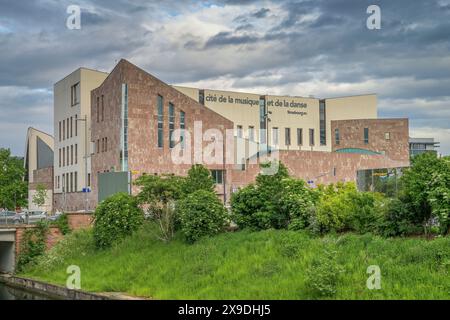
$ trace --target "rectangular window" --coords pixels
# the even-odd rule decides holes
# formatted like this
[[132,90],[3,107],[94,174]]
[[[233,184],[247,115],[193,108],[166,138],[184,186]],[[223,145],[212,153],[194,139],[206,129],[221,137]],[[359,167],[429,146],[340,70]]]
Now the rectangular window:
[[180,111],[180,130],[181,128],[180,136],[181,148],[184,148],[185,146],[185,132],[186,124],[185,113],[184,111]]
[[287,146],[291,145],[291,129],[289,128],[285,128],[285,145]]
[[79,145],[75,144],[75,164],[78,164],[78,146]]
[[302,128],[297,128],[297,145],[299,146],[303,145],[303,132]]
[[104,138],[102,138],[101,141],[101,152],[104,152]]
[[237,136],[238,138],[242,138],[243,136],[243,129],[241,125],[238,125],[237,128]]
[[78,190],[78,175],[76,171],[74,174],[74,191],[77,192]]
[[122,84],[122,100],[121,111],[122,121],[120,143],[121,141],[121,148],[119,158],[120,158],[121,170],[124,172],[128,171],[128,157],[129,155],[128,150],[129,118],[128,120],[129,115],[129,111],[128,98],[129,100],[128,84]]
[[70,176],[70,192],[73,192],[73,174],[71,171]]
[[71,106],[74,106],[78,104],[79,103],[80,93],[80,89],[79,91],[80,85],[80,83],[77,83],[71,87]]
[[68,117],[66,121],[67,123],[67,132],[66,136],[68,140],[70,136],[70,126],[69,119]]
[[309,129],[309,141],[310,146],[314,146],[315,144],[315,139],[314,135],[315,133],[314,131],[316,130],[312,129]]
[[73,145],[70,146],[71,152],[71,165],[73,165],[74,159],[73,160],[74,156],[73,158],[74,154]]
[[88,178],[87,185],[89,188],[91,185],[91,175],[92,174],[88,173],[88,177],[86,178]]
[[75,126],[75,135],[77,138],[78,134],[78,117],[79,116],[75,115],[75,124],[74,122]]
[[338,145],[340,144],[340,133],[338,128],[336,128],[335,131],[335,144]]
[[61,155],[62,157],[61,153],[61,149],[59,149],[59,167],[61,167],[61,162],[62,158]]
[[72,139],[73,135],[73,117],[70,117],[70,136]]
[[65,140],[65,118],[63,121],[63,140]]
[[105,138],[105,152],[109,151],[108,150],[108,138]]
[[98,123],[100,119],[100,97],[97,97],[96,100],[96,113],[97,117],[96,122]]
[[276,146],[279,144],[279,129],[277,127],[273,127],[272,130],[272,143],[275,147]]
[[163,132],[164,128],[163,124],[164,118],[164,114],[163,97],[159,95],[158,96],[157,100],[158,120],[158,129],[157,127],[158,133],[158,146],[159,148],[163,148],[164,144],[163,139]]
[[63,174],[62,177],[62,191],[65,192],[65,174]]
[[199,103],[203,105],[205,105],[205,95],[204,90],[199,90]]
[[216,184],[223,184],[223,180],[224,172],[223,170],[211,170],[211,173],[212,177]]
[[253,126],[249,126],[248,133],[248,139],[251,141],[255,141],[255,134],[254,130],[255,131]]
[[171,103],[169,103],[169,147],[172,148],[174,147],[175,143],[175,137],[173,137],[173,135],[175,128],[175,109],[173,104]]
[[390,140],[391,139],[390,134],[390,132],[386,132],[385,135],[385,140]]
[[322,146],[326,145],[326,105],[325,100],[321,100],[319,104],[320,122],[320,145]]
[[101,121],[104,121],[104,95],[102,95],[101,98]]
[[62,148],[63,158],[62,165],[64,168],[65,164],[65,147]]
[[97,153],[100,153],[100,139],[97,139]]
[[61,142],[62,134],[61,129],[62,131],[62,125],[60,120],[59,122],[59,142]]
[[262,144],[266,144],[267,142],[266,136],[267,132],[266,133],[267,128],[266,123],[266,102],[265,97],[260,97],[260,103],[259,107],[260,109],[259,113],[260,131],[260,143]]
[[367,144],[369,143],[369,128],[364,128],[364,143]]
[[69,166],[70,164],[70,155],[69,150],[70,152],[70,148],[71,147],[67,146],[66,153],[66,165]]

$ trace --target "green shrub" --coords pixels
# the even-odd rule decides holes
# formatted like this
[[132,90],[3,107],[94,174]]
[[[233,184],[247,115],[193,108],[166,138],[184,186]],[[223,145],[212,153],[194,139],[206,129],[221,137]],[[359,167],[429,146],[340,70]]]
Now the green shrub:
[[144,218],[143,212],[138,206],[136,199],[125,193],[118,193],[104,200],[97,208],[94,214],[94,240],[97,248],[105,248],[111,246],[114,242],[122,239],[127,236],[131,235],[135,231],[143,224]]
[[315,297],[330,297],[335,295],[337,291],[337,286],[340,275],[343,271],[343,269],[337,262],[337,252],[330,249],[326,248],[323,254],[318,257],[313,259],[306,271],[306,286]]
[[381,218],[378,223],[377,229],[377,233],[385,237],[403,236],[408,235],[421,233],[422,229],[421,225],[414,223],[414,218],[410,216],[412,215],[409,205],[404,203],[398,199],[386,199],[384,203],[379,207],[381,215]]
[[177,211],[179,215],[181,226],[181,231],[185,239],[188,243],[192,243],[204,236],[212,236],[222,231],[226,221],[226,211],[222,203],[214,192],[203,190],[198,190],[178,202]]
[[71,231],[69,225],[68,218],[67,214],[62,214],[62,215],[58,217],[56,221],[51,222],[51,225],[54,226],[58,227],[63,235],[66,235],[70,233]]
[[188,175],[181,186],[182,190],[184,196],[195,192],[199,190],[204,190],[214,192],[215,187],[215,183],[211,175],[211,172],[207,168],[200,164],[196,164],[188,171]]
[[23,236],[20,247],[20,253],[18,257],[17,268],[19,272],[23,271],[25,267],[27,267],[34,264],[40,256],[44,254],[46,249],[46,241],[48,230],[48,223],[44,221],[39,221],[34,228],[30,228],[25,230]]

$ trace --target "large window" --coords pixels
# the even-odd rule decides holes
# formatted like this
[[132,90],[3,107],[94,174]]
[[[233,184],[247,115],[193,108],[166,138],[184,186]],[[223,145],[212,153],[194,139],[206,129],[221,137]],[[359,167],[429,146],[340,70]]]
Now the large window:
[[285,128],[285,145],[287,146],[291,145],[291,129],[289,128]]
[[248,139],[251,141],[255,141],[255,134],[254,130],[255,131],[253,126],[249,126],[248,133]]
[[319,105],[320,121],[320,145],[322,146],[326,145],[326,105],[325,100],[321,100]]
[[158,129],[157,127],[158,133],[158,146],[159,148],[163,148],[164,144],[163,139],[163,123],[164,119],[163,104],[163,97],[159,95],[158,96],[157,100],[158,118]]
[[243,136],[243,127],[240,125],[238,125],[237,128],[237,136],[238,138],[242,138]]
[[66,123],[64,118],[63,123],[63,140],[65,140],[65,131],[66,133],[65,127]]
[[75,164],[78,164],[78,146],[79,145],[75,144]]
[[75,106],[75,105],[79,104],[80,96],[80,83],[77,83],[71,87],[71,106]]
[[303,132],[302,128],[297,128],[297,145],[299,146],[303,145]]
[[204,90],[199,90],[199,103],[203,105],[205,104],[205,94]]
[[277,127],[273,127],[272,130],[272,144],[275,146],[279,145],[279,129]]
[[75,135],[77,138],[78,132],[78,115],[75,115],[75,123],[74,121],[75,127]]
[[173,104],[171,103],[169,103],[169,147],[172,148],[174,147],[175,141],[174,142],[175,137],[173,137],[174,129],[175,131],[175,109]]
[[223,170],[211,170],[211,173],[212,177],[216,184],[223,184],[223,180],[224,172]]
[[314,131],[316,130],[312,129],[309,129],[309,141],[310,146],[314,146],[315,144],[315,139],[314,135],[315,133]]
[[266,132],[267,128],[266,123],[266,101],[264,97],[261,97],[260,100],[260,106],[259,104],[260,110],[259,114],[260,128],[260,142],[261,144],[265,144],[267,143],[266,138]]
[[62,135],[62,131],[61,133],[62,128],[62,124],[60,120],[59,123],[59,140],[61,143]]
[[338,128],[336,128],[335,131],[335,144],[338,145],[340,144],[340,132]]
[[369,143],[369,128],[364,128],[364,143],[367,144]]
[[184,148],[185,146],[185,136],[186,120],[185,118],[186,116],[184,111],[180,111],[180,130],[181,128],[180,137],[181,148]]

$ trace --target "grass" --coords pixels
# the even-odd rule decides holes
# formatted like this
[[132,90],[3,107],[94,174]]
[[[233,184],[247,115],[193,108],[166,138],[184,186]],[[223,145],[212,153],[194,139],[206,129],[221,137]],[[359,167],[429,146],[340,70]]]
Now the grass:
[[[82,231],[71,234],[39,260],[37,264],[29,268],[21,275],[64,285],[67,279],[66,268],[70,265],[78,265],[81,269],[82,289],[95,292],[123,292],[131,295],[161,299],[311,299],[322,298],[345,299],[450,299],[450,237],[428,240],[417,238],[384,239],[376,236],[347,234],[341,235],[329,235],[322,238],[310,237],[307,233],[276,230],[257,232],[244,231],[222,234],[213,238],[205,238],[190,246],[177,239],[168,244],[156,240],[153,234],[155,226],[147,223],[140,231],[108,250],[99,251],[94,248],[91,231]],[[307,276],[313,261],[322,256],[325,250],[336,251],[336,261],[343,270],[336,283],[336,294],[323,297],[311,288],[311,280]],[[366,281],[369,276],[366,272],[368,265],[379,265],[382,274],[380,290],[367,290]]]

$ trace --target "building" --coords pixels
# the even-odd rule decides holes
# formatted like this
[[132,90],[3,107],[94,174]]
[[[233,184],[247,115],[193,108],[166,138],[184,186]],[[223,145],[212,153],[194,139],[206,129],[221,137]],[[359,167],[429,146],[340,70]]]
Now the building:
[[[53,210],[52,204],[53,202],[53,176],[54,140],[52,136],[48,134],[33,128],[29,128],[27,132],[24,164],[26,172],[25,179],[28,183],[29,187],[28,200],[29,210],[43,210],[49,212]],[[41,207],[36,206],[33,202],[33,198],[39,185],[42,186],[46,189],[46,200],[43,206]]]
[[[92,190],[88,197],[90,208],[110,194],[119,191],[139,192],[132,182],[142,174],[170,174],[185,175],[193,164],[200,163],[210,169],[217,184],[217,193],[226,203],[237,188],[252,182],[260,171],[260,163],[270,160],[280,160],[286,165],[292,175],[304,179],[313,185],[344,181],[356,181],[359,170],[409,167],[408,132],[408,119],[379,119],[377,113],[377,98],[375,94],[325,99],[264,95],[170,86],[145,71],[125,60],[121,60],[109,75],[102,73],[92,82],[90,87],[83,85],[83,79],[71,76],[55,85],[55,108],[63,108],[55,118],[56,135],[62,130],[61,143],[56,143],[55,166],[56,191],[65,196],[67,206],[75,210],[82,210],[86,204],[86,194],[79,193],[83,184],[80,161],[68,164],[72,144],[81,144],[80,131],[67,141],[64,136],[70,133],[66,123],[72,124],[71,117],[80,119],[84,114],[69,113],[71,94],[56,94],[64,91],[61,86],[67,91],[80,81],[84,96],[91,88],[90,99],[84,97],[85,112],[89,112],[88,119],[89,136],[92,147],[88,167],[88,185]],[[71,185],[75,178],[76,187]]]
[[413,156],[427,152],[431,152],[437,154],[437,150],[436,150],[439,146],[439,142],[435,142],[433,138],[409,138],[409,145],[410,155]]
[[[54,84],[54,135],[55,139],[54,166],[54,209],[63,211],[70,210],[92,209],[96,203],[91,194],[83,191],[87,191],[91,183],[91,165],[90,161],[91,147],[90,143],[91,113],[91,91],[101,85],[101,84],[109,74],[84,68],[80,68]],[[83,201],[83,207],[78,202],[81,197]]]

